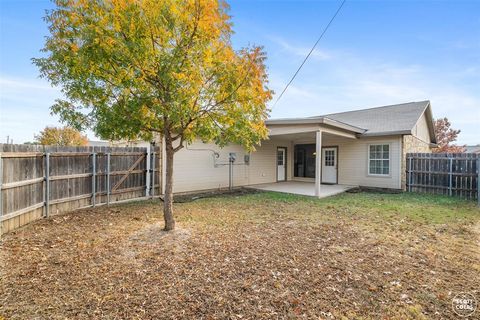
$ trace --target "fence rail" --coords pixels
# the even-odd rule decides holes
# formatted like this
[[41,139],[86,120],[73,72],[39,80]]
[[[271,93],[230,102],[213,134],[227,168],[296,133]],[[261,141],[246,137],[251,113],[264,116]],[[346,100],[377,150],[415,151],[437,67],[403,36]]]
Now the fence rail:
[[4,145],[0,144],[0,234],[13,230],[32,221],[57,213],[73,210],[79,208],[107,204],[119,201],[156,196],[161,193],[159,181],[160,173],[160,147],[146,148],[134,147],[130,148],[110,147],[64,147],[48,146]]
[[458,197],[466,199],[476,200],[480,203],[480,155],[471,153],[441,153],[437,154],[431,153],[407,153],[407,191],[412,192],[417,192],[439,194]]

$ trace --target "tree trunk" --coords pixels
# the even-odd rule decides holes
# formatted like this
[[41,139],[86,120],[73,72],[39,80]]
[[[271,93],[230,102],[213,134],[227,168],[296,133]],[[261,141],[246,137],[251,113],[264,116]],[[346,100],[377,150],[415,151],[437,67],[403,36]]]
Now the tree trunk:
[[173,165],[174,151],[172,142],[171,137],[167,136],[165,137],[166,163],[166,176],[164,196],[164,214],[165,226],[164,230],[166,231],[175,230],[175,222],[173,214]]

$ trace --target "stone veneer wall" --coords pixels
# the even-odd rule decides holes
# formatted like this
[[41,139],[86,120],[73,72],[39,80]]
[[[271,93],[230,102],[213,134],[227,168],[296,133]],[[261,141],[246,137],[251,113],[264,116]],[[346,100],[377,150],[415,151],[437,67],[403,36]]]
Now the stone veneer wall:
[[406,155],[408,153],[429,153],[432,151],[430,146],[428,142],[423,141],[412,135],[404,135],[402,139],[402,152],[401,181],[402,189],[406,191],[406,168],[407,164]]

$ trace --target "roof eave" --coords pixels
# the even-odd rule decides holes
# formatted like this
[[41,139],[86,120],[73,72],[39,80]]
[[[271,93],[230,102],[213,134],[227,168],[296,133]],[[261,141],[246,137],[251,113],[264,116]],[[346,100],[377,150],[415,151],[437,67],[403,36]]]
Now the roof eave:
[[296,118],[298,119],[293,118],[290,118],[286,119],[276,119],[266,120],[264,124],[269,125],[296,124],[311,124],[322,123],[318,121],[320,120],[318,119],[314,119]]
[[366,133],[365,132],[368,130],[354,126],[347,124],[346,123],[331,119],[327,117],[323,117],[323,124],[329,125],[332,126],[346,130],[350,131],[360,134]]
[[429,101],[425,111],[427,112],[427,115],[429,119],[429,124],[432,126],[429,126],[429,131],[431,138],[431,143],[435,144],[435,146],[437,142],[434,127],[435,129],[433,114],[430,101]]
[[401,135],[410,135],[412,134],[411,130],[398,130],[396,131],[391,131],[377,132],[373,132],[369,133],[368,131],[365,133],[360,135],[360,137],[369,137],[382,136]]
[[325,117],[319,117],[314,119],[308,118],[302,118],[294,119],[296,118],[282,119],[278,119],[266,120],[265,123],[267,126],[272,125],[285,125],[306,124],[323,124],[328,125],[345,130],[360,134],[366,133],[366,130],[362,128],[357,127],[341,122]]
[[[422,115],[426,114],[430,139],[430,143],[437,144],[436,137],[434,130],[434,122],[432,110],[431,106],[431,102],[429,100],[425,100],[428,102],[423,110]],[[416,125],[418,125],[418,123],[422,117],[420,116],[415,124]]]

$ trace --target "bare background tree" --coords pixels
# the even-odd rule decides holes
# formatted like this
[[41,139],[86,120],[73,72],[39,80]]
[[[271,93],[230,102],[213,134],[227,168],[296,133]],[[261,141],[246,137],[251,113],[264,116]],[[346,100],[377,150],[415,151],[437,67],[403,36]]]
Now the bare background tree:
[[447,117],[438,119],[434,120],[434,129],[438,146],[437,148],[433,149],[433,153],[446,153],[444,152],[453,153],[458,153],[465,152],[466,150],[465,146],[459,146],[453,143],[457,140],[458,134],[462,131],[451,128],[451,124]]

